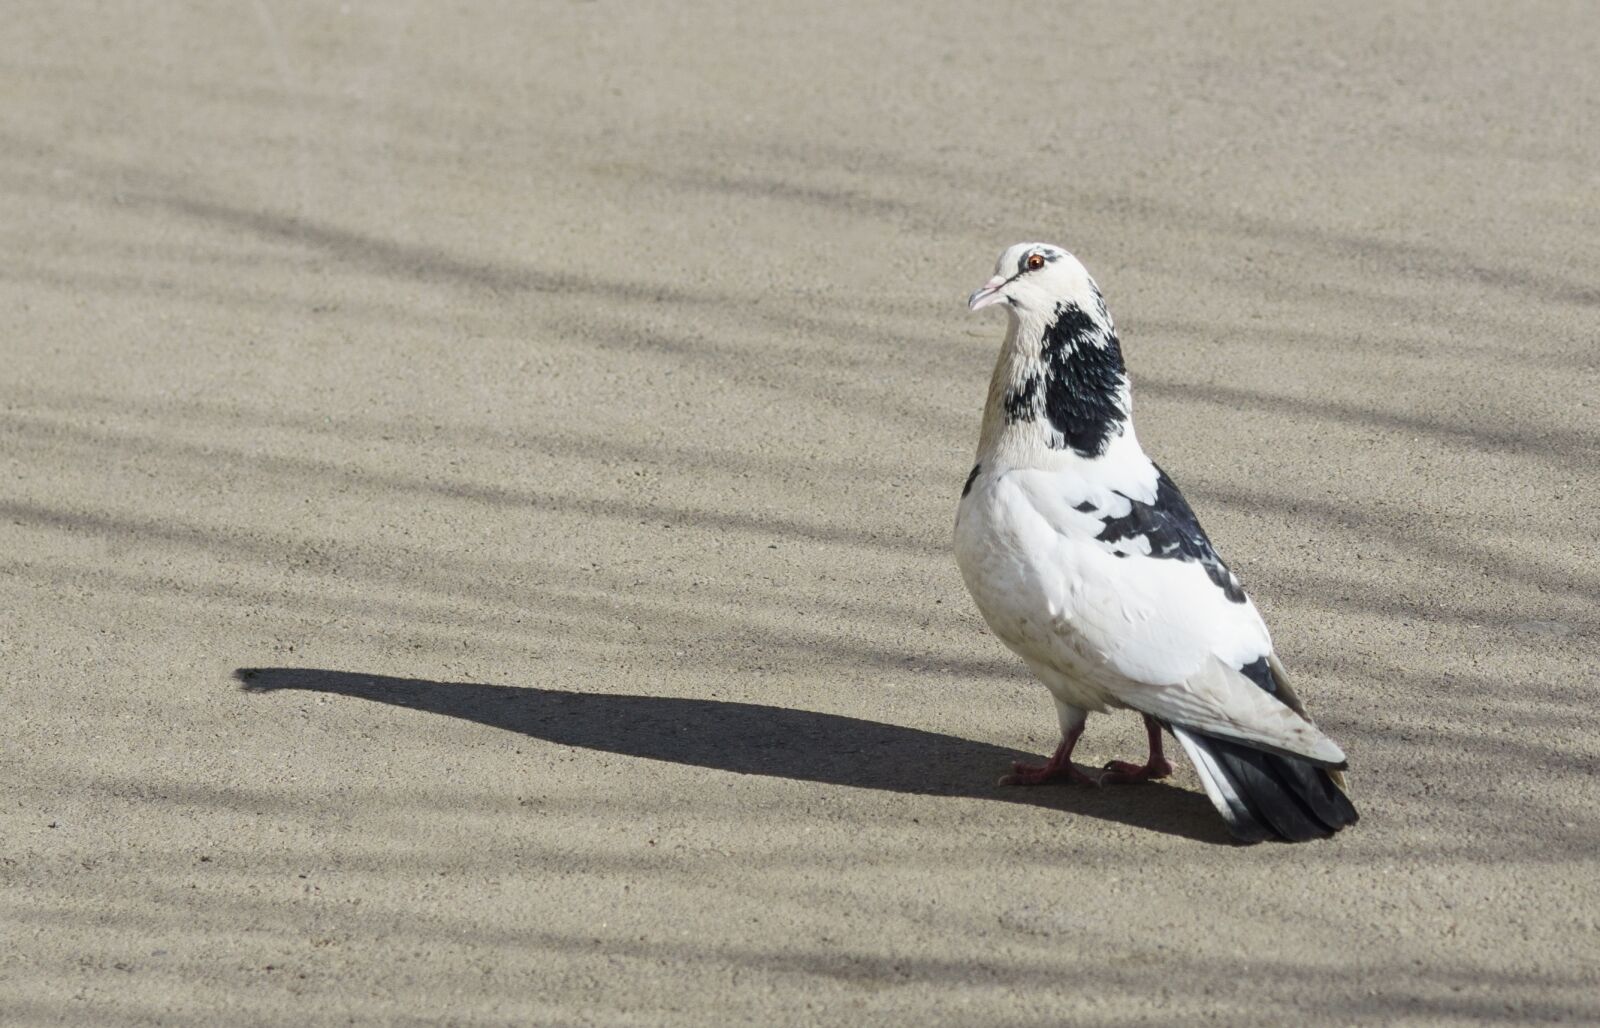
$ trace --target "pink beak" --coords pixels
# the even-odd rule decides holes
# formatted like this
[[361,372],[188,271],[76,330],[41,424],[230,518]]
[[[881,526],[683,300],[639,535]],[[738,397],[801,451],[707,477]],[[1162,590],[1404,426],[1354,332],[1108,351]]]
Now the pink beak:
[[1000,292],[1001,288],[1007,284],[1010,280],[1000,275],[995,275],[979,289],[972,293],[969,298],[969,311],[976,311],[1006,299]]

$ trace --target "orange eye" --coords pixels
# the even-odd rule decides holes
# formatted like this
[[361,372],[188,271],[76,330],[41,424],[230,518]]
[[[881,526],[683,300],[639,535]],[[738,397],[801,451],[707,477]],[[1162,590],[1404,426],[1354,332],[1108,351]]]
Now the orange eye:
[[1045,258],[1041,255],[1036,253],[1030,255],[1026,258],[1025,265],[1028,270],[1036,270],[1045,264]]

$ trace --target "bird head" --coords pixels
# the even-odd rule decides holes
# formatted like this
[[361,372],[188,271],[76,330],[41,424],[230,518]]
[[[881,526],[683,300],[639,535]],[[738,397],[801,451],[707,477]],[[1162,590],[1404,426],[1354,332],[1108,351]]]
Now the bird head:
[[968,299],[971,311],[1003,302],[1011,322],[996,365],[985,419],[987,439],[1010,425],[1034,434],[1034,442],[1050,450],[1070,449],[1085,459],[1101,456],[1115,439],[1131,433],[1131,400],[1118,337],[1099,289],[1081,263],[1064,249],[1041,242],[1013,245],[999,256],[995,275]]
[[1002,302],[1018,317],[1033,316],[1041,320],[1049,319],[1059,303],[1073,303],[1085,310],[1095,310],[1100,304],[1098,290],[1085,268],[1072,254],[1059,247],[1043,243],[1019,243],[1005,250],[998,259],[994,276],[969,297],[969,310],[975,311]]

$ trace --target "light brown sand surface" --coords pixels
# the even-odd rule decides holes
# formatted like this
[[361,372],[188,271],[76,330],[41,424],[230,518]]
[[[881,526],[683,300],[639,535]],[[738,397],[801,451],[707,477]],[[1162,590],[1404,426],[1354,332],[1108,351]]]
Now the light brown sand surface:
[[[61,1024],[1404,1024],[1600,1021],[1600,550],[1600,60],[1600,17],[1589,4],[1273,5],[1256,13],[1190,4],[256,3],[13,4],[0,43],[0,1023]],[[1009,760],[1054,745],[1048,699],[982,627],[953,566],[947,538],[1002,320],[962,308],[1003,246],[1027,238],[1066,244],[1097,274],[1124,334],[1143,443],[1175,477],[1264,611],[1314,713],[1350,753],[1362,823],[1329,844],[1234,848],[1186,766],[1167,784],[1108,790],[994,788]],[[1135,718],[1093,719],[1085,759],[1136,755]]]

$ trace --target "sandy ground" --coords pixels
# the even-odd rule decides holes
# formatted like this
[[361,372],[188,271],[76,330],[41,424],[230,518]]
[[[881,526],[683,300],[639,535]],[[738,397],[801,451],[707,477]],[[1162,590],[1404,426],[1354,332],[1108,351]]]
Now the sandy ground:
[[[1260,14],[1167,4],[257,3],[13,5],[0,38],[0,689],[0,1022],[23,1024],[762,1024],[1505,1023],[1600,1020],[1599,615],[1600,19],[1588,4],[1280,5]],[[962,308],[1003,245],[1034,237],[1069,245],[1096,272],[1124,332],[1143,442],[1175,476],[1262,607],[1319,720],[1349,749],[1363,823],[1331,844],[1234,848],[1186,767],[1168,784],[1103,791],[994,788],[1008,760],[1054,744],[1047,697],[983,629],[954,570],[947,540],[1003,318]],[[1097,718],[1081,752],[1097,761],[1139,752],[1135,719]]]

